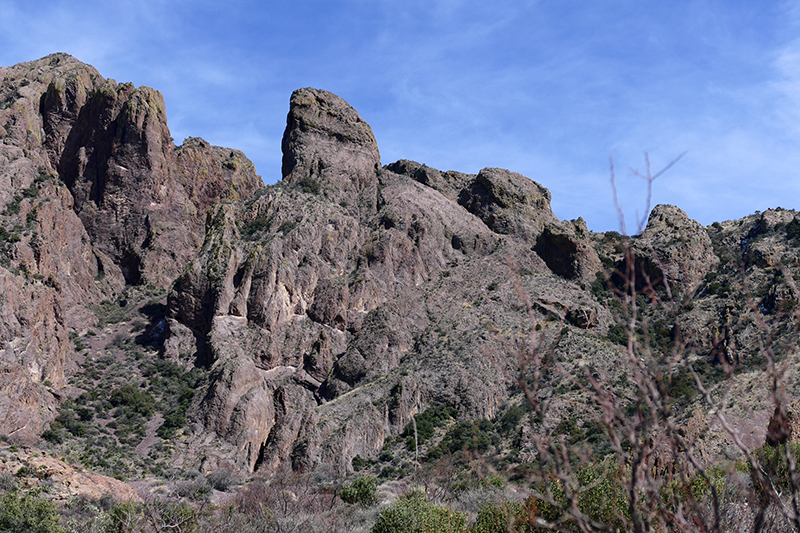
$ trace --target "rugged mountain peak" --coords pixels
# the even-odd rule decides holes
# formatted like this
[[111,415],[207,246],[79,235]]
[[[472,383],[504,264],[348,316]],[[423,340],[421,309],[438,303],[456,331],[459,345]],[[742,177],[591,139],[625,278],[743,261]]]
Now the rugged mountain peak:
[[144,283],[167,287],[195,255],[202,241],[204,216],[214,202],[247,196],[263,185],[252,164],[241,153],[194,141],[177,150],[169,134],[164,98],[157,90],[103,78],[95,69],[66,54],[56,54],[34,61],[0,68],[0,293],[7,295],[0,307],[0,396],[0,432],[21,441],[34,441],[54,415],[56,400],[45,384],[61,390],[75,367],[76,355],[71,337],[97,325],[99,313],[94,306],[103,300],[115,301],[128,286]]
[[299,185],[305,189],[319,190],[334,201],[345,201],[359,199],[359,205],[366,204],[374,211],[375,197],[373,189],[377,186],[377,174],[380,168],[380,154],[371,128],[346,101],[330,92],[309,88],[295,90],[291,97],[286,129],[282,140],[283,158],[282,174],[285,182]]
[[696,221],[692,219],[680,208],[670,205],[657,205],[651,212],[645,229],[632,247],[637,258],[638,267],[647,280],[655,286],[667,281],[671,285],[672,291],[684,296],[691,296],[706,274],[719,261],[714,253],[711,240],[706,230]]
[[550,207],[551,194],[545,187],[518,173],[498,168],[485,168],[478,173],[471,182],[459,195],[458,202],[470,212],[482,220],[492,231],[502,234],[515,234],[527,240],[532,240],[536,238],[545,224],[557,221]]

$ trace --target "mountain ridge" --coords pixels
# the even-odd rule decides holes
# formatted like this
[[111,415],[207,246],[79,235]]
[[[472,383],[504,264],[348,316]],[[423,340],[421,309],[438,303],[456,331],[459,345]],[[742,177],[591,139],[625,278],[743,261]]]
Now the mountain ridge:
[[[292,93],[283,142],[282,182],[266,188],[244,154],[191,137],[176,147],[169,134],[163,98],[157,91],[104,79],[96,70],[60,53],[36,61],[0,69],[0,201],[5,239],[0,270],[2,294],[0,433],[20,442],[36,443],[47,430],[54,440],[74,426],[52,427],[67,403],[91,392],[86,370],[107,356],[129,367],[134,384],[144,393],[155,388],[139,362],[197,370],[203,375],[181,399],[185,427],[174,421],[171,455],[159,456],[159,461],[206,472],[225,468],[268,475],[286,469],[352,471],[355,458],[374,461],[417,415],[438,404],[453,407],[464,420],[496,419],[521,402],[532,336],[546,348],[553,366],[538,388],[553,406],[548,416],[520,428],[520,454],[566,419],[588,420],[586,390],[570,385],[589,369],[610,383],[623,379],[625,348],[615,341],[626,322],[619,273],[638,274],[643,343],[686,364],[702,365],[709,377],[723,363],[753,375],[756,318],[777,346],[794,338],[789,314],[795,291],[790,281],[798,264],[795,211],[778,209],[704,228],[675,206],[656,205],[641,236],[589,232],[584,220],[561,221],[551,212],[549,190],[516,172],[488,167],[475,174],[436,170],[406,159],[383,166],[372,129],[346,101],[327,91],[305,88]],[[109,309],[129,317],[134,308],[148,321],[130,343],[102,318]],[[753,441],[753,447],[766,431],[769,410],[759,409]],[[110,412],[98,399],[91,399],[92,417]],[[701,400],[688,392],[684,407],[688,413]],[[618,386],[619,401],[632,401],[631,391]],[[119,350],[126,345],[139,359],[126,360]],[[708,444],[717,455],[727,444]],[[178,412],[164,406],[164,420]]]

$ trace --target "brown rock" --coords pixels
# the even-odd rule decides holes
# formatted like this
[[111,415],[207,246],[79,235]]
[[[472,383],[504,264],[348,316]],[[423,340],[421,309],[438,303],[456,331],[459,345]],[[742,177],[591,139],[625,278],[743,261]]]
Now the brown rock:
[[366,210],[366,215],[372,215],[375,210],[377,175],[380,168],[380,156],[374,136],[370,127],[347,102],[332,93],[316,89],[307,88],[297,90],[292,94],[286,129],[283,139],[283,178],[286,183],[294,184],[308,191],[316,192],[317,189],[335,202],[347,201]]
[[[43,480],[47,480],[49,487],[48,494],[55,499],[65,501],[78,497],[93,501],[99,500],[105,496],[111,496],[116,502],[141,501],[131,486],[116,479],[82,470],[69,465],[58,459],[32,448],[19,449],[13,452],[6,446],[0,445],[0,452],[3,456],[3,460],[0,464],[0,473],[16,474],[21,482],[28,486],[35,487]],[[21,474],[28,471],[28,475]],[[25,470],[20,471],[24,466]]]
[[651,212],[645,230],[634,243],[633,249],[637,262],[637,271],[641,274],[637,283],[650,284],[655,287],[665,282],[669,284],[673,293],[684,298],[691,297],[707,272],[713,268],[718,261],[707,233],[701,225],[687,216],[685,212],[675,206],[665,205],[658,205]]

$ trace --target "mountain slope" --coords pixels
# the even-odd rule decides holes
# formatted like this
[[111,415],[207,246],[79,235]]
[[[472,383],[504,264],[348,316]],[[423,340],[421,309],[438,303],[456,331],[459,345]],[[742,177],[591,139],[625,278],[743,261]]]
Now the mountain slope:
[[[437,170],[405,159],[383,166],[371,128],[343,99],[323,90],[301,89],[292,94],[283,142],[283,181],[265,188],[245,155],[192,138],[176,147],[170,138],[163,99],[157,91],[104,79],[93,68],[60,54],[0,70],[0,193],[2,229],[0,335],[0,433],[23,442],[35,442],[52,421],[48,439],[80,438],[76,424],[93,423],[97,432],[134,445],[141,456],[160,442],[158,465],[270,472],[324,468],[346,473],[359,461],[377,461],[414,419],[430,409],[446,409],[460,420],[509,420],[507,442],[495,442],[495,451],[511,447],[511,463],[535,456],[536,443],[546,436],[566,441],[596,438],[599,382],[626,409],[637,404],[635,356],[671,398],[675,423],[709,426],[697,441],[711,458],[721,456],[731,442],[704,412],[690,368],[747,433],[748,447],[761,446],[773,406],[768,393],[747,392],[765,379],[766,360],[792,361],[796,332],[798,213],[781,208],[704,228],[675,206],[655,206],[641,236],[589,232],[583,220],[559,221],[551,211],[549,190],[520,174],[491,167],[475,175]],[[108,414],[139,409],[135,443]],[[786,367],[787,404],[797,397],[791,366]],[[546,411],[510,416],[526,404],[547,405]],[[98,390],[113,396],[121,403],[106,405]],[[105,383],[102,367],[117,374]],[[167,375],[181,386],[165,389]],[[728,402],[731,390],[742,400]]]

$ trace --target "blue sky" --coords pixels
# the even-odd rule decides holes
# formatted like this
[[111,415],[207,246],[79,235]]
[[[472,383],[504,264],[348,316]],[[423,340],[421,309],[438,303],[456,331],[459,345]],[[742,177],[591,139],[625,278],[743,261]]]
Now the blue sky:
[[330,90],[347,100],[374,129],[384,164],[406,157],[440,169],[474,173],[487,165],[515,170],[551,189],[555,214],[564,220],[583,216],[592,230],[619,230],[609,179],[609,155],[614,158],[621,201],[630,232],[636,232],[635,217],[644,213],[645,184],[626,170],[628,166],[644,171],[644,153],[648,151],[655,171],[686,150],[686,156],[654,184],[653,203],[674,203],[705,225],[773,207],[800,208],[800,1],[675,0],[671,2],[620,0],[595,1],[549,0],[328,0],[324,1],[92,0],[4,0],[0,5],[0,65],[9,65],[61,51],[95,66],[103,76],[156,88],[165,95],[171,132],[178,143],[188,136],[201,136],[214,144],[241,149],[251,158],[267,184],[280,179],[280,143],[292,89],[309,86]]

